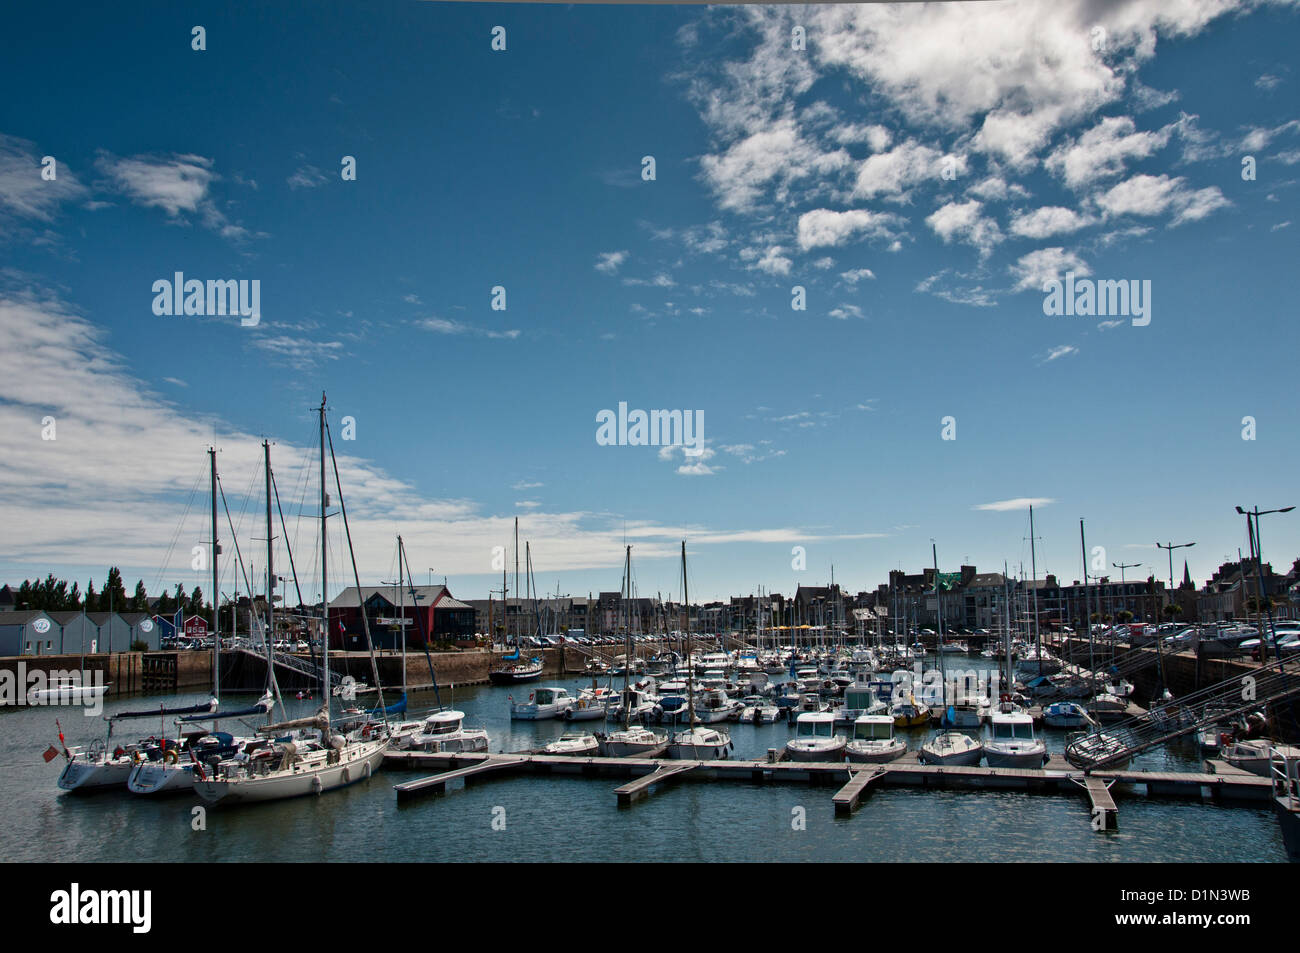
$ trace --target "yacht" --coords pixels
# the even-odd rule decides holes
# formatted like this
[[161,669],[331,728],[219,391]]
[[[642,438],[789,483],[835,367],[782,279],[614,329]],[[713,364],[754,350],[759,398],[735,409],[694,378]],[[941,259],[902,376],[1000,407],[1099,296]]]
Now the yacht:
[[991,715],[991,739],[985,743],[984,750],[985,759],[990,767],[1039,768],[1047,761],[1046,744],[1034,734],[1033,718],[1026,712],[997,712]]
[[240,747],[254,739],[246,738],[237,739],[227,732],[208,732],[200,730],[196,736],[171,742],[147,751],[131,772],[127,780],[127,789],[133,793],[143,795],[155,795],[193,793],[196,768],[222,760],[236,753]]
[[580,732],[566,732],[559,739],[543,746],[542,754],[583,757],[591,757],[599,754],[600,747],[598,739],[593,735]]
[[[375,740],[348,742],[340,735],[334,734],[325,739],[298,738],[292,741],[256,742],[235,757],[218,762],[210,774],[200,766],[196,767],[195,791],[203,800],[214,804],[237,803],[275,800],[320,793],[366,779],[381,765],[389,743],[386,737]],[[330,729],[326,722],[322,727],[326,733]]]
[[1295,760],[1300,757],[1300,747],[1276,744],[1268,739],[1252,739],[1235,741],[1222,747],[1221,758],[1234,767],[1265,777],[1271,776],[1271,762],[1275,755],[1279,759]]
[[865,763],[887,763],[900,757],[907,749],[906,743],[894,736],[894,722],[892,717],[885,715],[863,714],[858,717],[853,724],[853,735],[846,743],[845,754],[850,762]]
[[51,687],[42,689],[33,688],[27,692],[26,699],[28,705],[87,705],[103,698],[110,691],[106,684],[83,684],[81,675],[60,677]]
[[974,766],[979,764],[984,752],[984,747],[982,743],[969,735],[959,731],[944,731],[922,745],[920,752],[920,760],[928,765],[963,766]]
[[57,786],[64,791],[83,793],[125,785],[136,765],[141,749],[149,742],[141,742],[118,746],[110,751],[103,740],[99,739],[84,747],[76,746],[64,750],[67,761],[57,781]]
[[1049,705],[1043,709],[1043,720],[1048,727],[1059,728],[1079,728],[1094,724],[1086,709],[1076,702],[1060,701]]
[[780,709],[766,700],[761,696],[748,696],[742,700],[742,708],[739,715],[739,722],[758,724],[776,722],[780,717]]
[[662,747],[668,743],[668,733],[658,732],[642,727],[630,727],[614,731],[603,737],[596,735],[602,756],[609,757],[639,757]]
[[726,759],[733,745],[727,732],[705,726],[698,725],[675,733],[668,747],[668,757],[676,759],[693,760],[709,760]]
[[398,749],[438,753],[458,753],[487,751],[489,747],[489,738],[486,730],[466,728],[462,725],[466,714],[455,710],[442,710],[433,713],[426,718],[418,731],[393,735],[393,747]]
[[740,702],[732,699],[722,689],[711,689],[705,691],[695,706],[695,724],[712,724],[730,720],[738,716],[743,706]]
[[602,720],[607,717],[610,706],[617,697],[616,693],[606,688],[583,689],[574,704],[563,712],[563,718],[568,721]]
[[555,687],[540,687],[530,693],[527,702],[517,702],[510,696],[510,715],[512,720],[544,720],[562,717],[576,702],[566,689]]
[[835,734],[835,715],[829,712],[805,713],[798,716],[795,736],[786,743],[786,752],[788,759],[796,761],[838,761],[843,760],[846,738]]

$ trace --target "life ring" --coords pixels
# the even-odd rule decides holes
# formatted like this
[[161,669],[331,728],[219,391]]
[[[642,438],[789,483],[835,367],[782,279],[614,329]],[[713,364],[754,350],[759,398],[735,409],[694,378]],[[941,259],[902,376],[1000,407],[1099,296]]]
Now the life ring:
[[361,735],[362,739],[369,739],[371,735],[372,726],[368,724],[363,727]]
[[177,764],[179,759],[177,751],[173,748],[168,748],[163,755],[164,761],[168,764]]

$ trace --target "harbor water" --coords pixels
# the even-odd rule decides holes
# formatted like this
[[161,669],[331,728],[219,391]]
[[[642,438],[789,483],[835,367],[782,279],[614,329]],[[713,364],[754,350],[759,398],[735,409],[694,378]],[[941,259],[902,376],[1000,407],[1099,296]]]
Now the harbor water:
[[[368,780],[322,796],[206,810],[205,829],[194,830],[197,798],[189,795],[156,800],[118,790],[82,797],[59,792],[55,784],[64,758],[45,763],[41,753],[57,742],[56,717],[70,746],[103,737],[106,723],[75,708],[6,709],[0,716],[0,851],[7,861],[143,862],[330,861],[444,862],[449,861],[999,861],[1286,862],[1287,856],[1269,803],[1225,805],[1120,792],[1120,830],[1093,832],[1085,798],[1057,794],[881,788],[851,817],[834,817],[831,788],[786,784],[687,781],[666,786],[631,807],[617,807],[612,778],[521,775],[450,787],[447,794],[398,804],[392,785],[421,775],[387,768]],[[508,696],[523,697],[538,684],[566,686],[574,695],[590,678],[553,678],[527,687],[464,686],[411,695],[409,718],[440,702],[466,712],[466,726],[487,728],[493,752],[537,748],[569,730],[608,730],[602,722],[510,721]],[[763,759],[792,735],[784,721],[766,725],[727,724],[738,758]],[[1199,771],[1202,760],[1190,738],[1141,755],[1133,767],[1175,771]],[[106,701],[105,712],[204,702],[203,693]],[[160,719],[117,723],[115,739],[159,733]],[[1050,752],[1062,751],[1066,732],[1043,729]],[[290,700],[290,716],[310,715],[319,702]],[[932,729],[900,731],[916,749]]]

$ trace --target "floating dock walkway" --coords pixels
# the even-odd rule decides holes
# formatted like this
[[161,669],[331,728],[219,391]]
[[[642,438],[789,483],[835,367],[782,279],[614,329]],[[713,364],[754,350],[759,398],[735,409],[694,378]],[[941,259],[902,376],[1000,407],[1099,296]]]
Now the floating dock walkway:
[[1094,830],[1115,830],[1118,826],[1118,809],[1112,791],[1136,796],[1140,784],[1148,795],[1183,797],[1214,802],[1267,804],[1272,798],[1272,781],[1218,761],[1206,762],[1204,772],[1169,772],[1126,769],[1083,771],[1054,755],[1042,769],[941,766],[920,764],[915,751],[885,765],[838,762],[798,762],[781,760],[776,750],[767,760],[693,761],[643,757],[635,758],[574,757],[534,754],[439,753],[389,751],[384,764],[391,769],[438,772],[423,778],[394,785],[400,802],[425,794],[445,793],[449,783],[461,779],[467,784],[486,775],[553,774],[633,779],[614,790],[619,805],[632,805],[669,781],[690,780],[755,783],[791,783],[838,787],[832,801],[836,815],[850,815],[870,792],[885,785],[973,791],[1012,790],[1041,793],[1086,794]]

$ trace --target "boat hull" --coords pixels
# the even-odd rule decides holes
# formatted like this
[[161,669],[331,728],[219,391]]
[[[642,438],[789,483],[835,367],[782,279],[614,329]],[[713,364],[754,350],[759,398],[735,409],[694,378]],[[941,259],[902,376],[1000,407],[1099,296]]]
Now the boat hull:
[[85,793],[125,786],[136,763],[130,759],[115,759],[103,762],[78,761],[74,758],[66,764],[56,783],[61,790],[74,793]]
[[338,789],[369,778],[382,764],[389,742],[385,740],[361,745],[356,754],[335,764],[313,765],[303,770],[291,772],[278,771],[263,777],[256,776],[233,779],[195,779],[194,790],[203,800],[213,804],[233,804],[286,799]]
[[845,749],[845,754],[849,762],[860,763],[872,763],[879,764],[891,762],[902,756],[907,750],[906,744],[900,740],[895,740],[885,744],[869,742],[864,744],[859,742],[847,742]]
[[155,762],[145,762],[137,765],[132,771],[127,781],[127,789],[136,795],[157,796],[190,793],[194,792],[194,764],[170,764]]
[[994,743],[986,743],[984,749],[984,758],[989,767],[1018,768],[1041,768],[1046,760],[1046,746],[1040,742],[1035,745],[1021,745],[1002,747]]
[[844,760],[845,746],[845,739],[837,738],[827,742],[818,741],[814,743],[803,742],[797,739],[789,741],[786,746],[786,760],[802,762],[836,762]]

